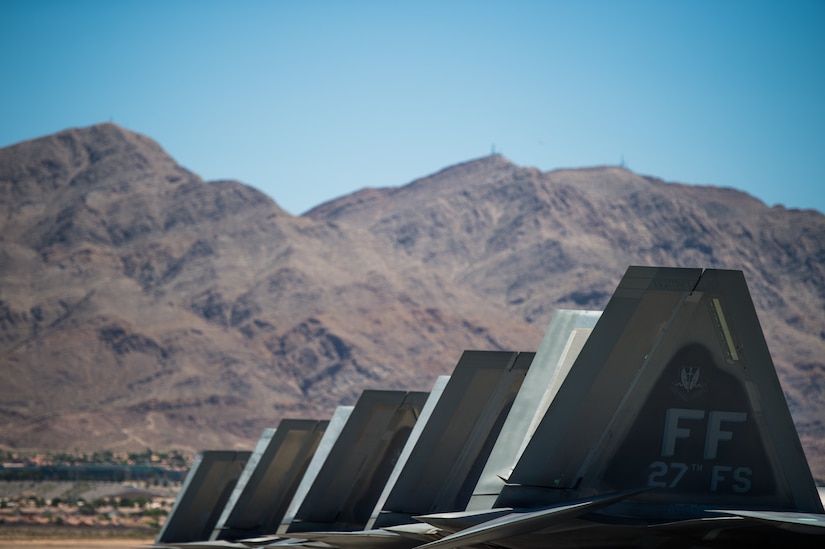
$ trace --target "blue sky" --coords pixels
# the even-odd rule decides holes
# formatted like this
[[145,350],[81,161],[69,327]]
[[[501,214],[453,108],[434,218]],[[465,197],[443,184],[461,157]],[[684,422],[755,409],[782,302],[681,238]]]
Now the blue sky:
[[364,187],[395,186],[496,150],[517,164],[546,170],[621,163],[638,173],[673,181],[740,188],[771,205],[825,209],[825,0],[607,1],[405,1],[0,0],[0,147],[70,128],[111,121],[157,140],[178,162],[208,180],[233,178],[261,189],[294,215],[316,205]]

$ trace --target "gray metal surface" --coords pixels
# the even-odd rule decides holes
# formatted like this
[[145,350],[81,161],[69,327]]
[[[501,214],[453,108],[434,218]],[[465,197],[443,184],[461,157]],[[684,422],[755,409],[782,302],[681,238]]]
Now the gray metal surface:
[[301,479],[276,532],[269,532],[269,534],[284,534],[308,493],[348,420],[354,408],[353,406],[338,406],[335,411],[307,468]]
[[556,310],[553,315],[533,361],[473,492],[472,498],[465,508],[469,510],[491,509],[504,484],[504,479],[510,476],[512,470],[569,371],[572,364],[601,315],[601,311],[567,310]]
[[416,423],[385,485],[366,526],[366,531],[374,528],[375,521],[389,496],[420,437],[445,389],[451,376],[439,376],[430,392],[426,402]]
[[741,271],[630,267],[508,481],[513,484],[502,491],[497,506],[534,507],[570,498],[647,486],[651,491],[633,498],[621,508],[632,515],[671,521],[702,515],[705,508],[767,508],[819,513],[823,511]]
[[278,527],[317,448],[329,422],[325,420],[285,419],[280,421],[278,428],[265,431],[237,484],[212,534],[212,540],[238,540],[276,532]]
[[171,511],[156,539],[156,544],[207,541],[210,536],[218,519],[252,452],[245,451],[203,451],[190,469]]
[[825,515],[789,412],[742,273],[735,271],[630,267],[496,501],[496,507],[509,510],[491,518],[491,510],[419,517],[450,535],[421,547],[431,549],[483,544],[519,549],[562,547],[821,547],[825,534]]
[[289,533],[308,531],[333,531],[360,530],[364,528],[380,494],[426,401],[427,392],[380,391],[368,390],[361,395],[335,444],[287,529]]
[[455,368],[444,391],[384,504],[381,512],[374,523],[375,528],[414,522],[412,515],[452,510],[464,510],[469,499],[533,359],[535,353],[523,353],[496,351],[465,351]]

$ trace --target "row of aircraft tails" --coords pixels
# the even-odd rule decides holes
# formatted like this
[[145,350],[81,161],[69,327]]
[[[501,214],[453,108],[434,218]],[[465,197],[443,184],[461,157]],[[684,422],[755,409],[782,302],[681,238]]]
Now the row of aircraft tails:
[[603,312],[556,310],[537,352],[464,351],[451,376],[440,376],[430,392],[366,390],[354,406],[340,406],[330,420],[283,419],[277,428],[265,430],[254,452],[204,451],[191,469],[171,513],[155,542],[162,547],[456,548],[461,547],[526,549],[564,547],[825,547],[823,505],[796,432],[742,272],[677,268],[629,267]]

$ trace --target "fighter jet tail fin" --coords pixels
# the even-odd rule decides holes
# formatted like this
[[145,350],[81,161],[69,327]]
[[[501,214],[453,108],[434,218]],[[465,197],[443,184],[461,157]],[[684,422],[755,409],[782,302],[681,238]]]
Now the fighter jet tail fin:
[[822,506],[792,420],[743,275],[741,271],[629,267],[496,502],[496,507],[537,508],[598,494],[619,492],[641,486],[651,489],[613,507],[623,514],[664,521],[706,517],[710,509],[765,509],[822,514]]

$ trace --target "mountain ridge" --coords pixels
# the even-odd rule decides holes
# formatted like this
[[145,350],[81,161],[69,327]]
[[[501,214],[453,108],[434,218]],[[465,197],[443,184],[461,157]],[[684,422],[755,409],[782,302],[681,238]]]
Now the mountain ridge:
[[437,375],[448,373],[464,349],[535,350],[555,308],[602,308],[628,264],[737,268],[744,271],[792,411],[815,472],[825,479],[825,333],[820,320],[825,304],[825,216],[816,211],[773,208],[738,190],[666,182],[613,166],[547,171],[519,167],[497,154],[449,167],[400,187],[366,189],[323,203],[301,216],[290,215],[263,193],[236,181],[205,182],[176,163],[152,140],[111,124],[67,131],[0,150],[0,368],[11,382],[0,388],[0,447],[162,448],[250,447],[262,429],[287,416],[326,417],[339,402],[351,403],[366,388],[428,389]]

